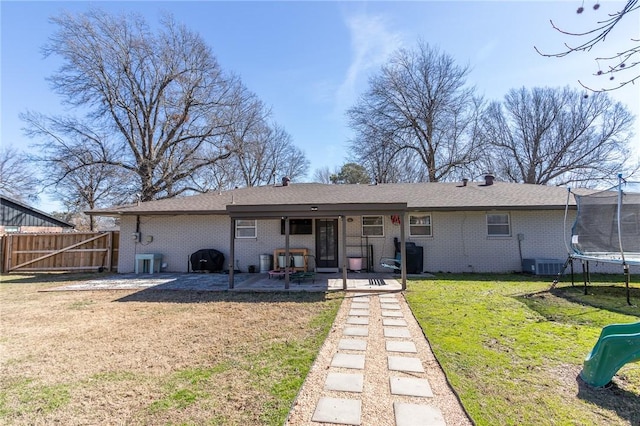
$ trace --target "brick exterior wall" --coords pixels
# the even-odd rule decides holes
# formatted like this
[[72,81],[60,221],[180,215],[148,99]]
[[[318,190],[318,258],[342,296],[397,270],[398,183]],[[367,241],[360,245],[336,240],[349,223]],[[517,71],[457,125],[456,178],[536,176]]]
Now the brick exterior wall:
[[[486,211],[450,212],[431,212],[433,236],[429,237],[410,237],[407,224],[405,238],[424,248],[424,270],[432,272],[521,272],[520,250],[523,258],[555,258],[563,261],[568,257],[564,243],[563,222],[564,211],[539,210],[535,211],[510,211],[511,236],[505,237],[491,237],[487,236]],[[135,253],[161,253],[166,266],[162,271],[175,272],[186,272],[189,266],[189,256],[199,249],[216,249],[225,255],[225,269],[229,268],[230,220],[227,216],[213,215],[180,215],[176,216],[140,216],[141,242],[134,242],[132,235],[136,229],[136,217],[124,216],[121,221],[121,236],[118,271],[122,273],[134,272]],[[254,265],[257,272],[260,268],[260,255],[265,254],[273,255],[273,250],[285,247],[285,236],[280,234],[280,219],[274,220],[259,220],[257,226],[257,238],[235,239],[236,264],[242,272],[247,272],[249,265]],[[367,242],[373,246],[373,265],[375,271],[388,271],[379,264],[382,257],[392,257],[394,253],[393,237],[400,239],[400,225],[393,224],[389,216],[384,217],[384,237],[370,237]],[[290,248],[307,248],[310,254],[315,254],[315,230],[313,235],[290,235]],[[361,222],[359,216],[347,224],[348,245],[360,244]],[[620,265],[591,264],[591,272],[622,272]],[[347,256],[357,255],[360,249],[350,246],[347,250]],[[342,241],[342,226],[339,222],[339,241]],[[519,248],[518,233],[523,237]],[[147,242],[150,235],[154,241]]]

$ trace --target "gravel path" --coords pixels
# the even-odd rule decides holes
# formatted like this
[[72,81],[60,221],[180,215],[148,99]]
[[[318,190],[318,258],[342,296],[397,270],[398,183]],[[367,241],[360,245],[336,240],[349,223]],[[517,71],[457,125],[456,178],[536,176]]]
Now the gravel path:
[[380,426],[387,425],[473,425],[448,383],[402,293],[349,293],[343,302],[330,332],[320,351],[290,412],[286,426],[343,424]]

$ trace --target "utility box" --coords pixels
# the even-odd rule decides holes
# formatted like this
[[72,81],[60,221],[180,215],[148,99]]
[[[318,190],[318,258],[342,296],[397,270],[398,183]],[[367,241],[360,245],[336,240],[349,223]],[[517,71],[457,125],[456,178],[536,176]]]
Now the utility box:
[[525,273],[529,273],[535,275],[556,275],[562,271],[564,263],[564,261],[558,259],[540,258],[536,258],[532,259],[522,259],[522,271]]

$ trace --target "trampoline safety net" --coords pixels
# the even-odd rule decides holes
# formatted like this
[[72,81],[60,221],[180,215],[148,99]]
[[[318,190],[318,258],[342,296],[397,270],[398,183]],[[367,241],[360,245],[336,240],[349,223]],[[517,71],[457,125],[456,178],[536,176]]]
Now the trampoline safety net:
[[577,216],[572,228],[571,247],[575,256],[591,260],[614,263],[640,264],[640,183],[622,183],[613,189],[585,195],[574,194],[577,206]]

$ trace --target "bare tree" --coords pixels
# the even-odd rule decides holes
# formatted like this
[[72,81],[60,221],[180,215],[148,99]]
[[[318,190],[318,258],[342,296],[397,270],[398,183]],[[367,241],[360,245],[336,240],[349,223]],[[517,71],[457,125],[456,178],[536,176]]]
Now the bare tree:
[[399,50],[379,72],[369,80],[369,89],[348,112],[351,127],[356,131],[356,137],[351,145],[352,152],[361,152],[365,157],[357,156],[360,161],[375,154],[382,142],[387,161],[392,161],[398,154],[411,155],[425,171],[426,180],[432,182],[450,179],[461,169],[477,160],[480,149],[475,134],[478,123],[480,101],[475,95],[474,89],[465,85],[469,68],[457,66],[452,57],[420,41],[416,50]]
[[592,96],[586,97],[577,90],[566,87],[561,89],[541,88],[511,90],[505,97],[503,102],[492,102],[485,112],[483,134],[488,146],[486,164],[487,170],[493,170],[498,177],[505,180],[522,183],[563,185],[574,182],[583,185],[599,180],[610,179],[630,164],[628,160],[633,116],[621,103],[615,102],[605,93],[596,93]]
[[339,169],[335,166],[333,172],[328,166],[324,166],[315,170],[312,177],[313,181],[317,183],[331,184],[331,175],[339,173]]
[[0,194],[21,201],[31,200],[32,201],[38,199],[38,181],[36,176],[28,166],[26,159],[26,155],[10,147],[5,147],[0,150]]
[[[551,20],[551,26],[557,31],[578,40],[576,45],[565,43],[565,49],[556,53],[545,53],[534,47],[539,54],[549,57],[563,57],[576,52],[589,52],[597,45],[605,41],[612,31],[622,19],[640,10],[639,0],[627,0],[622,8],[606,15],[605,19],[596,22],[592,28],[586,31],[576,32],[565,30],[559,27]],[[595,90],[579,81],[582,86],[591,91],[605,91],[614,90],[636,81],[640,76],[636,68],[640,63],[640,39],[630,38],[631,45],[621,50],[615,50],[609,56],[596,57],[597,69],[594,73],[595,76],[608,76],[609,81],[616,80],[617,85]],[[600,3],[596,2],[593,6],[593,11],[602,11]],[[577,14],[584,14],[584,0],[582,4],[577,10]],[[617,75],[621,78],[616,79]]]
[[350,151],[355,161],[362,165],[375,183],[425,182],[429,181],[428,173],[421,160],[410,150],[398,148],[391,137],[372,129],[371,133],[360,133],[350,146]]
[[244,141],[242,148],[233,156],[240,172],[242,181],[240,183],[246,186],[256,186],[273,182],[275,183],[277,176],[287,176],[294,181],[306,175],[309,162],[303,152],[293,145],[290,135],[280,126],[263,121],[255,128],[251,136]]
[[[118,161],[121,153],[111,141],[108,129],[93,128],[70,117],[49,117],[32,112],[20,115],[27,125],[25,129],[27,136],[48,142],[40,144],[38,153],[29,155],[29,162],[37,166],[42,172],[41,183],[45,190],[53,194],[77,220],[83,221],[83,211],[113,204],[123,203],[130,199],[135,187],[132,183],[134,174],[109,163]],[[86,218],[89,230],[94,230],[94,217]]]
[[[195,181],[201,171],[231,156],[238,148],[235,144],[232,125],[245,119],[245,114],[253,114],[253,99],[237,78],[224,73],[212,53],[200,36],[175,23],[169,16],[162,19],[157,33],[152,32],[142,18],[132,15],[112,16],[96,9],[76,16],[67,13],[52,19],[58,28],[43,51],[48,55],[59,55],[63,61],[61,67],[50,79],[52,89],[62,96],[66,104],[86,114],[86,126],[111,130],[110,145],[92,139],[91,144],[96,146],[92,153],[91,164],[101,164],[119,168],[137,179],[136,190],[144,201],[169,197],[210,189]],[[85,130],[71,127],[67,133],[43,140],[43,144],[62,144],[72,150],[82,150],[87,143],[73,136]],[[34,122],[26,115],[27,125]],[[62,120],[52,117],[53,122]]]

